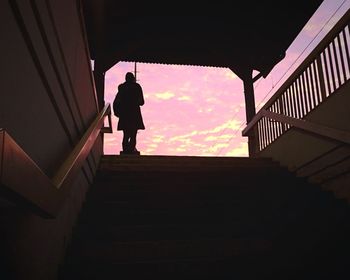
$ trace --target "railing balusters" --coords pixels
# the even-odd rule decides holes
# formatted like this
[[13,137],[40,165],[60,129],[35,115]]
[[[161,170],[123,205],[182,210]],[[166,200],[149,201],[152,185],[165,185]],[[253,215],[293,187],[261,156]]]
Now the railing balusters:
[[349,53],[348,40],[347,41],[345,30],[343,30],[342,33],[344,42],[344,46],[346,55],[347,63],[347,71],[350,76],[350,57]]
[[313,75],[312,75],[315,92],[315,95],[316,105],[320,104],[320,92],[319,83],[317,77],[318,77],[317,72],[316,66],[317,62],[317,60],[315,60],[312,64],[312,71]]
[[305,92],[304,94],[306,98],[307,102],[307,109],[306,114],[312,109],[311,104],[311,97],[308,89],[307,72],[307,67],[302,74],[302,78],[304,83]]
[[329,92],[329,96],[336,88],[336,80],[334,66],[334,60],[331,53],[331,49],[332,41],[329,46],[326,50],[328,55],[330,67],[330,71],[332,79],[331,81],[332,83],[332,91]]
[[300,75],[297,79],[298,85],[298,91],[300,98],[300,103],[302,111],[302,118],[304,117],[306,113],[305,98],[304,91],[302,87],[302,83]]
[[265,118],[263,119],[265,130],[265,144],[266,148],[270,143],[269,142],[269,140],[268,125],[267,118]]
[[325,81],[327,85],[327,89],[326,93],[325,98],[330,95],[331,91],[330,81],[329,74],[328,65],[326,57],[326,53],[325,50],[322,54],[323,64],[324,67],[323,67],[325,75],[324,75],[326,79],[323,81]]
[[311,66],[306,69],[306,79],[307,89],[309,96],[310,100],[310,112],[316,106],[315,103],[315,99],[314,92],[310,89],[312,89],[312,82],[310,78],[310,74],[309,74]]
[[297,101],[298,115],[299,118],[302,118],[302,114],[301,99],[299,93],[300,93],[299,89],[298,80],[296,79],[293,83],[293,90],[294,90]]
[[[283,114],[281,104],[281,97],[277,99],[278,108],[278,112],[279,114]],[[283,134],[284,130],[283,128],[283,124],[280,122],[278,122],[279,134],[279,136]]]
[[321,54],[317,57],[317,68],[318,78],[320,90],[320,102],[322,102],[326,97],[326,88],[324,76],[324,71],[322,63],[322,59]]
[[[278,122],[275,122],[274,126],[275,128],[275,134],[276,140],[280,135],[279,126]],[[275,112],[278,113],[279,109],[278,104],[278,100],[276,100],[275,104],[274,102]]]
[[270,120],[272,119],[266,118],[266,122],[268,127],[268,144],[270,145],[272,142],[272,136],[271,129],[271,125]]
[[297,116],[297,118],[301,118],[301,115],[300,102],[298,94],[296,81],[295,80],[292,84],[292,90],[296,99]]
[[312,94],[312,98],[314,106],[314,109],[318,104],[318,96],[317,98],[318,92],[317,94],[314,72],[314,62],[315,64],[314,60],[310,65],[309,70],[310,85],[310,89]]
[[261,121],[258,121],[257,125],[258,131],[258,137],[257,141],[259,150],[263,149],[262,148],[262,144],[261,139],[262,139],[261,126]]
[[[350,16],[350,11],[346,14],[294,72],[277,91],[274,95],[261,109],[266,110],[278,115],[282,115],[297,119],[302,119],[338,89],[342,85],[350,79],[350,54],[349,50],[350,34],[349,22]],[[283,122],[266,117],[267,112],[261,111],[243,131],[243,135],[247,136],[253,128],[259,136],[259,145],[258,149],[263,150],[292,127],[286,118],[280,118]],[[269,117],[274,114],[268,113]],[[293,123],[292,119],[288,119]]]
[[[273,142],[276,137],[275,125],[275,121],[274,120],[270,120],[271,130],[272,140]],[[275,112],[275,103],[273,103],[272,106],[272,112]]]
[[340,34],[337,35],[337,40],[339,48],[340,64],[341,65],[342,79],[343,82],[342,83],[343,85],[346,81],[346,74],[344,58],[343,50],[343,46],[344,46],[341,41],[340,36]]
[[262,123],[264,131],[264,147],[266,148],[268,145],[268,139],[267,130],[267,126],[265,121],[265,117],[261,119],[262,121]]
[[[285,101],[284,95],[281,95],[280,98],[280,102],[281,110],[282,114],[286,114]],[[284,123],[282,126],[282,130],[284,131],[286,130],[286,126]]]
[[262,137],[261,142],[262,140],[262,144],[263,150],[266,146],[266,140],[265,131],[265,127],[264,123],[263,118],[259,120],[259,122],[261,126]]
[[339,34],[336,37],[338,46],[339,54],[340,63],[341,67],[341,77],[342,83],[340,84],[344,84],[346,81],[346,73],[344,60],[343,49],[341,41]]
[[[279,131],[279,126],[278,122],[276,122],[274,123],[275,133],[275,137],[276,139],[280,136]],[[277,99],[275,104],[274,102],[275,110],[275,112],[278,113],[278,105],[277,101],[278,103]]]
[[304,98],[305,114],[306,115],[308,113],[309,109],[309,99],[306,87],[305,76],[305,69],[301,74],[302,90],[303,88],[302,94]]
[[[271,119],[267,118],[268,131],[269,137],[269,144],[271,144],[273,137],[271,125]],[[270,106],[269,111],[271,111],[271,107]]]
[[[337,85],[334,90],[340,87],[341,84],[340,71],[338,60],[338,57],[336,49],[336,42],[335,39],[332,43],[332,50],[335,67],[335,71],[336,77]],[[339,46],[338,47],[339,49]]]
[[298,114],[297,105],[296,97],[293,89],[293,85],[292,84],[289,88],[292,100],[293,106],[293,110],[294,112],[293,117],[298,118]]
[[288,87],[287,92],[287,94],[289,103],[290,111],[290,116],[293,117],[294,115],[294,108],[292,100],[292,96],[290,91]]
[[289,87],[286,91],[288,103],[289,111],[289,116],[292,117],[293,117],[294,112],[293,111],[293,106],[291,92],[290,94]]
[[284,97],[284,101],[286,108],[286,115],[289,116],[290,116],[289,111],[288,96],[286,90],[283,95]]

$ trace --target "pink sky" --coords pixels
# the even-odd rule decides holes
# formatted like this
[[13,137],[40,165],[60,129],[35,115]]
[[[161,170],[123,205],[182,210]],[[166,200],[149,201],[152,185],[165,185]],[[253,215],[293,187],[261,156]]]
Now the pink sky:
[[[229,69],[221,68],[137,63],[137,79],[143,89],[145,100],[145,105],[141,107],[146,129],[138,131],[137,140],[137,149],[144,155],[176,155],[199,156],[248,156],[247,138],[240,135],[246,124],[245,115],[245,107],[242,81]],[[289,48],[284,59],[278,64],[265,79],[258,80],[255,84],[255,99],[257,110],[271,97],[278,87],[292,72],[338,20],[350,7],[350,1],[340,0],[325,0]],[[125,73],[129,71],[134,72],[134,63],[119,62],[106,73],[105,80],[105,103],[112,103],[115,95],[118,84],[124,82]],[[117,118],[112,116],[114,134],[105,134],[104,154],[119,154],[121,148],[122,132],[117,130]],[[334,17],[326,24],[334,13]],[[310,47],[304,50],[310,43]]]

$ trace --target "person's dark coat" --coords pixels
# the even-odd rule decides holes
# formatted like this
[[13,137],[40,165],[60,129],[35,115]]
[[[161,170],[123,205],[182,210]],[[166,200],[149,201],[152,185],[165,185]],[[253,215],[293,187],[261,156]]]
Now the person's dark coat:
[[118,123],[117,130],[132,130],[145,129],[145,128],[141,112],[140,106],[144,105],[144,100],[142,88],[138,83],[134,82],[126,81],[118,86],[118,90],[116,98],[116,103],[117,101],[119,109],[118,115],[119,119]]

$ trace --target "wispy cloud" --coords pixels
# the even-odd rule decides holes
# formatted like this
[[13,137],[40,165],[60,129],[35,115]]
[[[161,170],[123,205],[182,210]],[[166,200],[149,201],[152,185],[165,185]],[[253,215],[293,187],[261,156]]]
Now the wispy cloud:
[[240,128],[240,124],[241,124],[240,120],[232,119],[233,120],[229,120],[222,124],[212,129],[205,131],[201,132],[201,134],[217,133],[222,131],[225,130],[237,130]]
[[177,100],[182,101],[190,101],[192,99],[191,96],[186,95],[182,95],[184,96],[179,96],[181,97],[177,98]]
[[163,135],[155,135],[154,137],[153,135],[152,142],[155,143],[162,143],[164,140],[165,136]]
[[226,73],[225,71],[225,77],[231,80],[237,79],[238,78],[236,74],[235,73],[231,71],[227,71]]
[[163,100],[167,100],[172,99],[175,95],[174,93],[170,92],[166,91],[168,92],[156,93],[154,94],[156,98]]
[[179,141],[184,141],[184,140],[192,137],[196,135],[198,135],[199,132],[195,130],[196,131],[193,131],[189,133],[182,135],[178,135],[170,138],[169,140],[170,142]]
[[228,156],[238,157],[242,156],[244,157],[248,156],[248,146],[246,142],[241,142],[236,146],[228,151],[226,154]]
[[223,140],[231,139],[232,137],[232,135],[226,134],[222,135],[211,135],[205,138],[204,141],[209,142],[215,142]]
[[210,154],[218,155],[218,152],[220,152],[220,150],[229,146],[229,144],[227,143],[217,143],[215,144],[207,149],[208,150],[204,151]]

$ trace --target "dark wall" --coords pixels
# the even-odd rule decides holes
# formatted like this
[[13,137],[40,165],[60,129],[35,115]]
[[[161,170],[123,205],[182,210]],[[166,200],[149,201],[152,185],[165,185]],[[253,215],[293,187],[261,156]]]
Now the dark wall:
[[1,79],[2,89],[0,109],[1,113],[0,126],[7,130],[41,168],[49,174],[53,173],[65,158],[97,113],[93,83],[91,74],[90,63],[79,17],[77,1],[36,1],[11,1],[11,5],[2,0],[1,7],[1,34],[2,42],[0,46],[2,57]]
[[[28,1],[15,0],[11,1],[0,1],[0,46],[1,60],[0,80],[1,84],[0,95],[0,127],[5,129],[44,172],[51,178],[69,154],[98,113],[93,77],[91,70],[89,53],[79,1],[65,0],[34,0]],[[15,279],[54,279],[57,267],[62,258],[72,227],[78,214],[86,192],[93,179],[103,148],[102,138],[99,137],[94,148],[72,186],[71,195],[59,216],[55,219],[44,219],[27,212],[19,207],[0,198],[1,240],[9,249],[1,252],[2,257],[7,259],[6,269],[14,272]],[[32,187],[28,181],[28,188]]]

